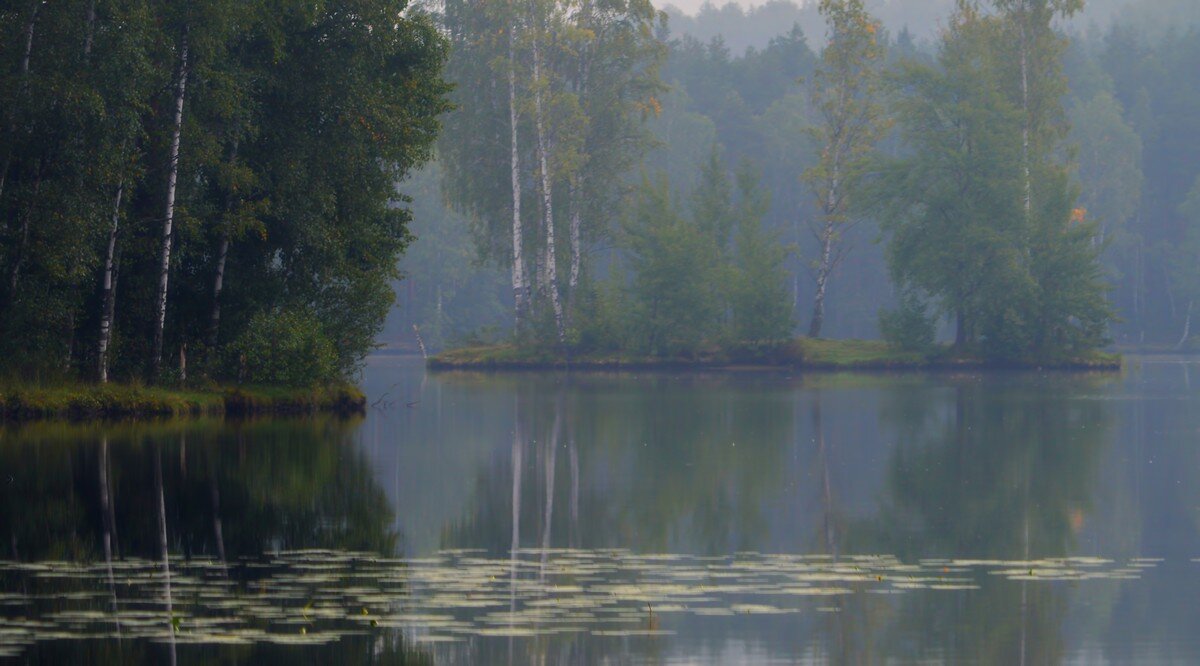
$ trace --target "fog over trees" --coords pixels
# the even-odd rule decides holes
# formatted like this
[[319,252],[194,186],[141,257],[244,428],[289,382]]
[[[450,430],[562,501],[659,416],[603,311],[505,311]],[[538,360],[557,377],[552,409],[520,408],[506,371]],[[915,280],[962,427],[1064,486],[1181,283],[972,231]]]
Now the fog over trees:
[[[667,352],[800,334],[902,340],[908,346],[939,338],[1001,357],[1060,354],[1110,344],[1188,347],[1199,294],[1200,128],[1200,13],[1194,3],[1120,1],[889,2],[766,3],[753,8],[706,5],[692,16],[675,9],[627,16],[618,25],[638,27],[638,47],[619,49],[628,81],[610,83],[623,104],[608,108],[626,129],[593,131],[601,116],[580,76],[580,60],[604,68],[606,46],[598,2],[519,6],[511,56],[504,30],[478,32],[496,41],[487,57],[451,50],[456,103],[439,144],[441,176],[423,172],[410,183],[422,192],[412,229],[421,239],[401,263],[408,280],[384,339],[404,345],[416,323],[431,346],[507,340],[515,324],[512,292],[528,294],[529,321],[517,327],[531,344]],[[784,305],[786,320],[754,331],[734,324],[749,280]],[[548,180],[543,180],[537,141],[537,91],[552,114]],[[518,214],[524,231],[523,268],[536,287],[515,289],[512,234]],[[773,249],[769,259],[746,259],[737,234],[748,223]],[[858,144],[840,143],[836,105],[854,99]],[[858,11],[867,51],[850,52],[851,29],[836,22],[844,11]],[[574,210],[582,211],[578,244],[546,253],[549,229],[573,239]],[[538,286],[556,260],[578,278],[554,291]],[[515,72],[516,124],[509,121],[505,77]],[[533,43],[555,44],[558,51],[542,49],[542,72],[534,74]],[[661,326],[675,327],[687,344],[663,344]],[[839,150],[855,156],[847,174],[834,174]],[[489,76],[457,74],[467,62],[492,68]],[[562,335],[553,303],[538,300],[563,295]],[[594,152],[619,138],[619,159]],[[443,29],[454,35],[452,5],[447,3]],[[421,279],[434,265],[447,280]],[[546,225],[548,191],[555,222]]]
[[0,268],[0,346],[7,375],[167,380],[192,370],[206,377],[289,383],[350,376],[374,343],[435,350],[471,342],[507,342],[553,354],[626,354],[691,357],[717,349],[776,344],[794,337],[886,339],[899,349],[929,349],[938,341],[987,358],[1033,360],[1076,355],[1111,344],[1188,349],[1200,300],[1200,10],[1188,0],[830,0],[702,7],[692,16],[642,0],[447,0],[417,5],[382,0],[284,4],[16,0],[0,5]]
[[181,380],[191,356],[193,374],[275,383],[327,380],[353,372],[368,351],[392,301],[397,257],[411,240],[393,183],[430,156],[449,87],[442,78],[447,45],[427,16],[402,14],[407,2],[387,0],[344,2],[162,2],[150,0],[16,0],[0,3],[0,263],[0,372],[7,376]]

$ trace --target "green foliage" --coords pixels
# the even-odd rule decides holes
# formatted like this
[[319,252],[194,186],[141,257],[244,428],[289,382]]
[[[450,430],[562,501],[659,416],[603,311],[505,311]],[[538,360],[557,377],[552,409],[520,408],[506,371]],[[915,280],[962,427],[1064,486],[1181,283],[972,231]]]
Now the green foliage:
[[634,209],[624,226],[623,243],[628,251],[632,277],[630,289],[632,318],[631,340],[635,349],[654,354],[674,355],[694,353],[716,331],[720,311],[720,249],[712,237],[680,215],[671,200],[669,185],[664,176],[654,181],[648,177],[643,180]]
[[[470,220],[475,255],[489,263],[511,269],[513,282],[524,278],[526,285],[511,284],[508,292],[532,295],[532,313],[515,313],[521,339],[531,344],[558,342],[558,321],[547,327],[555,296],[567,303],[566,324],[578,330],[578,307],[588,300],[581,282],[591,269],[587,248],[614,236],[617,211],[634,187],[629,174],[655,142],[645,126],[662,108],[658,70],[666,48],[653,34],[660,17],[648,0],[587,2],[580,5],[559,0],[527,2],[450,0],[438,14],[453,46],[447,74],[458,84],[453,97],[459,108],[447,116],[447,129],[439,143],[444,189],[450,207]],[[545,267],[553,262],[559,285],[548,286]],[[551,231],[556,252],[549,252]]]
[[336,347],[325,332],[323,322],[313,312],[305,310],[285,310],[276,312],[266,312],[255,315],[241,333],[226,349],[226,374],[236,374],[240,382],[289,386],[299,386],[336,379],[341,371]]
[[580,298],[576,323],[577,348],[591,352],[615,352],[626,348],[629,343],[628,334],[631,326],[627,280],[625,273],[620,265],[610,267],[609,276],[604,280],[592,283]]
[[94,376],[104,307],[103,279],[111,244],[116,284],[115,327],[109,354],[114,375],[128,379],[146,372],[157,327],[157,293],[176,102],[183,106],[166,310],[164,357],[175,358],[177,349],[207,347],[216,358],[254,322],[273,312],[308,308],[319,318],[334,349],[335,367],[321,376],[350,376],[370,347],[391,303],[397,258],[411,240],[395,182],[430,156],[449,86],[440,78],[448,47],[428,17],[406,10],[406,0],[243,2],[150,3],[140,0],[9,3],[0,15],[0,221],[0,369],[26,376]]
[[[977,347],[990,359],[1052,359],[1084,354],[1105,343],[1105,333],[1112,314],[1106,302],[1096,227],[1075,204],[1078,194],[1055,152],[1066,131],[1058,119],[1062,107],[1041,106],[1038,114],[1025,116],[1019,88],[1007,84],[1020,76],[1009,53],[1011,25],[1005,16],[985,16],[966,6],[956,16],[943,41],[936,66],[905,63],[895,77],[897,115],[913,154],[885,165],[879,185],[878,209],[889,234],[889,260],[899,285],[929,294],[941,312],[955,315],[959,349]],[[1039,94],[1052,98],[1060,50],[1049,37],[1035,53],[1035,71],[1051,79],[1030,85]],[[1023,131],[1032,139],[1028,156],[1022,149]]]
[[936,322],[929,314],[926,306],[917,295],[910,292],[902,296],[899,307],[892,310],[881,310],[879,326],[884,340],[890,345],[901,350],[922,353],[929,353],[934,349],[936,336]]
[[163,416],[191,416],[233,414],[265,414],[308,413],[320,411],[348,414],[362,411],[365,406],[365,397],[357,388],[341,385],[333,385],[316,389],[241,387],[222,390],[218,387],[179,389],[112,384],[95,385],[67,384],[0,386],[0,418],[18,421],[41,419],[84,419],[139,418]]
[[644,179],[620,238],[621,257],[610,265],[608,277],[590,287],[579,307],[577,350],[585,353],[626,351],[665,357],[694,356],[718,347],[727,349],[752,343],[772,344],[790,338],[793,325],[785,262],[789,250],[776,234],[763,228],[763,218],[770,206],[770,194],[761,186],[758,171],[746,162],[736,172],[736,191],[719,156],[712,152],[702,166],[700,182],[690,196],[690,217],[684,217],[672,196],[666,174]]
[[740,197],[737,220],[738,224],[728,296],[731,318],[730,325],[732,338],[739,341],[780,341],[791,337],[794,324],[785,267],[788,250],[777,234],[763,228],[763,219],[769,207],[769,195],[759,184],[759,176],[753,168],[744,163],[738,173],[738,186]]

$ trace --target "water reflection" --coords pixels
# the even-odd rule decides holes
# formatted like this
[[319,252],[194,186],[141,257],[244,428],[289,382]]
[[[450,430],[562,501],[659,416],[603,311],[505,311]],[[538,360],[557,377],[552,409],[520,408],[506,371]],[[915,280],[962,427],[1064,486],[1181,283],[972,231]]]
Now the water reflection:
[[[1200,417],[1179,368],[1136,368],[1122,378],[1067,375],[934,376],[634,375],[426,375],[416,366],[385,360],[374,363],[365,379],[376,406],[365,423],[326,420],[100,426],[41,425],[2,432],[0,462],[10,477],[0,501],[0,530],[16,563],[64,562],[50,574],[0,565],[0,617],[39,615],[57,623],[67,601],[30,600],[30,589],[54,581],[89,592],[84,606],[111,621],[109,640],[21,642],[15,653],[28,661],[169,661],[173,650],[180,663],[225,660],[273,661],[489,663],[632,661],[862,663],[929,661],[1046,664],[1085,660],[1189,662],[1200,655],[1196,622],[1184,611],[1197,591],[1191,558],[1200,556],[1196,434]],[[205,589],[227,590],[206,610]],[[15,644],[0,625],[0,654]]]
[[[354,447],[355,421],[319,420],[228,422],[205,421],[111,425],[35,424],[2,432],[0,467],[7,477],[0,507],[0,534],[7,536],[10,565],[0,568],[0,588],[4,593],[0,655],[19,655],[29,663],[60,663],[70,658],[87,663],[172,663],[209,652],[204,646],[180,647],[176,638],[182,622],[196,610],[194,597],[179,607],[179,595],[189,591],[189,578],[178,569],[210,564],[215,581],[246,593],[258,578],[255,564],[269,553],[302,548],[353,549],[388,555],[399,551],[400,540],[389,505],[363,453]],[[70,636],[77,625],[54,628],[53,614],[69,609],[76,613],[101,613],[106,619],[100,633],[117,641],[29,641],[30,632],[11,622],[16,617],[45,621],[46,635]],[[297,654],[294,648],[253,645],[233,652],[265,664]],[[83,575],[69,568],[55,576],[37,575],[47,563],[101,563],[98,576]],[[139,575],[153,582],[153,592],[138,587],[128,572],[140,562],[154,563]],[[375,641],[361,642],[359,660],[375,653]],[[341,663],[355,660],[350,640]]]
[[[741,550],[822,553],[836,561],[846,553],[889,553],[907,562],[970,558],[1008,561],[1012,566],[1074,554],[1077,537],[1090,517],[1099,461],[1112,446],[1112,404],[1090,398],[1115,380],[1086,376],[925,379],[818,378],[809,382],[783,378],[647,377],[631,388],[629,378],[529,376],[514,383],[512,456],[479,466],[465,517],[443,533],[441,548],[482,547],[490,551],[577,546],[578,515],[585,516],[584,547],[631,547],[640,552],[734,553]],[[754,637],[789,654],[807,653],[839,663],[869,663],[883,657],[972,657],[987,663],[1057,663],[1064,657],[1063,630],[1071,590],[1037,581],[987,583],[952,603],[919,593],[896,600],[860,591],[831,600],[808,645],[785,645],[787,629]],[[556,454],[564,419],[573,433],[565,447],[571,463],[568,487],[555,486]],[[496,508],[508,505],[512,512],[507,542],[492,535],[502,523]],[[572,507],[567,525],[555,524],[553,505],[565,495]],[[479,376],[447,378],[471,391]]]

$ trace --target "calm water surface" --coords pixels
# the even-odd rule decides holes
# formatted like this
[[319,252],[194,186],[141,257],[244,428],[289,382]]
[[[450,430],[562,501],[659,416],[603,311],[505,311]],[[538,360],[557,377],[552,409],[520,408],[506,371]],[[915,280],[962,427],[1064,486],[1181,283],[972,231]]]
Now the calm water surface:
[[363,375],[372,406],[364,420],[199,421],[100,425],[45,423],[0,431],[0,661],[39,663],[451,664],[460,663],[1010,663],[1200,663],[1200,362],[1135,357],[1121,375],[1016,374],[915,376],[740,374],[425,374],[418,361],[379,356]]

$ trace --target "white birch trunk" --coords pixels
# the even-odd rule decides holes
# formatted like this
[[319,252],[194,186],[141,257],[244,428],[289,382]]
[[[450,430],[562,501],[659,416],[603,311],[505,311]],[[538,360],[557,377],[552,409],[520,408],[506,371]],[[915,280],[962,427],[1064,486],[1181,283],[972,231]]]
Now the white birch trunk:
[[817,287],[814,304],[814,310],[809,331],[809,338],[819,338],[823,327],[824,313],[824,305],[829,278],[832,271],[832,248],[834,231],[832,220],[826,220],[822,235],[822,252],[816,281]]
[[518,127],[519,120],[517,107],[515,57],[515,34],[516,24],[514,20],[509,24],[508,47],[508,75],[511,155],[510,161],[512,200],[512,234],[513,254],[511,272],[512,287],[514,295],[515,323],[517,330],[521,328],[526,314],[529,295],[524,256],[524,235],[521,211],[520,157]]
[[544,229],[545,235],[545,257],[544,262],[545,288],[550,300],[554,315],[557,335],[560,344],[565,343],[565,331],[563,317],[563,309],[558,288],[556,247],[551,178],[548,167],[547,142],[545,134],[540,73],[541,67],[537,28],[535,27],[532,43],[535,123],[537,137],[537,151],[540,171]]
[[568,285],[568,290],[570,302],[574,302],[575,293],[579,283],[581,268],[581,210],[582,204],[579,193],[581,189],[577,183],[573,182],[571,186],[570,196],[572,204],[572,213],[570,221],[570,234],[569,238],[571,255],[571,261]]
[[230,233],[227,227],[223,230],[221,240],[219,244],[213,286],[213,299],[207,341],[209,351],[216,347],[218,339],[221,313],[221,301],[227,256],[230,243]]
[[157,378],[161,365],[168,290],[170,261],[177,182],[178,178],[180,141],[187,81],[189,69],[189,46],[186,28],[181,43],[181,50],[174,105],[173,129],[169,157],[167,191],[160,254],[158,287],[156,297],[156,316],[152,362],[152,377]]
[[[584,189],[582,183],[584,176],[580,174],[570,182],[570,201],[572,209],[569,238],[571,255],[571,263],[568,284],[569,303],[573,306],[580,277],[582,257],[581,241],[582,211],[583,204],[581,200]],[[590,73],[590,52],[589,45],[585,44],[580,48],[579,59],[579,77],[577,92],[580,104],[584,105],[587,92]],[[584,0],[581,7],[579,23],[585,31],[591,28],[591,2]]]
[[[35,0],[27,23],[24,30],[25,42],[20,65],[20,72],[19,97],[23,97],[26,88],[30,67],[37,16],[42,4],[42,0]],[[0,168],[0,199],[2,199],[6,184],[7,176],[12,160],[12,151],[11,146],[7,152],[3,165]],[[10,135],[16,132],[16,110],[17,104],[13,104],[9,111],[10,116],[9,123],[9,131]]]
[[840,194],[840,160],[841,140],[839,131],[835,136],[832,148],[832,159],[831,176],[826,202],[823,207],[824,225],[821,236],[822,252],[817,275],[817,290],[814,301],[814,309],[809,330],[809,338],[819,338],[823,327],[825,304],[828,282],[833,269],[833,243],[835,232],[835,217],[839,212],[840,205],[838,201]]
[[91,54],[94,38],[94,30],[96,15],[96,4],[95,0],[90,0],[88,6],[86,18],[85,40],[83,52],[86,60]]
[[1191,336],[1190,329],[1191,320],[1194,301],[1189,301],[1186,315],[1184,328],[1180,339],[1176,346],[1176,349],[1182,349]]
[[[230,243],[231,232],[228,219],[223,226],[221,239],[218,248],[213,287],[212,306],[207,341],[209,351],[217,346],[221,312],[221,302],[227,257]],[[236,167],[238,145],[239,141],[235,140],[230,150],[230,168]],[[231,214],[234,207],[234,195],[231,187],[226,200],[226,214]]]
[[37,168],[32,199],[28,207],[21,216],[21,226],[20,237],[10,274],[9,287],[9,303],[16,301],[22,265],[27,251],[35,204],[40,191],[41,179],[41,166],[40,161]]
[[117,189],[106,251],[102,287],[102,296],[101,315],[98,346],[98,375],[100,383],[108,383],[108,357],[115,306],[116,268],[116,254],[120,216],[124,187],[123,179]]
[[1020,15],[1019,21],[1020,29],[1020,57],[1023,121],[1022,152],[1024,185],[1024,207],[1027,224],[1032,218],[1032,198],[1031,155],[1031,131],[1029,77],[1028,9],[1027,0],[1022,0],[1019,7]]

